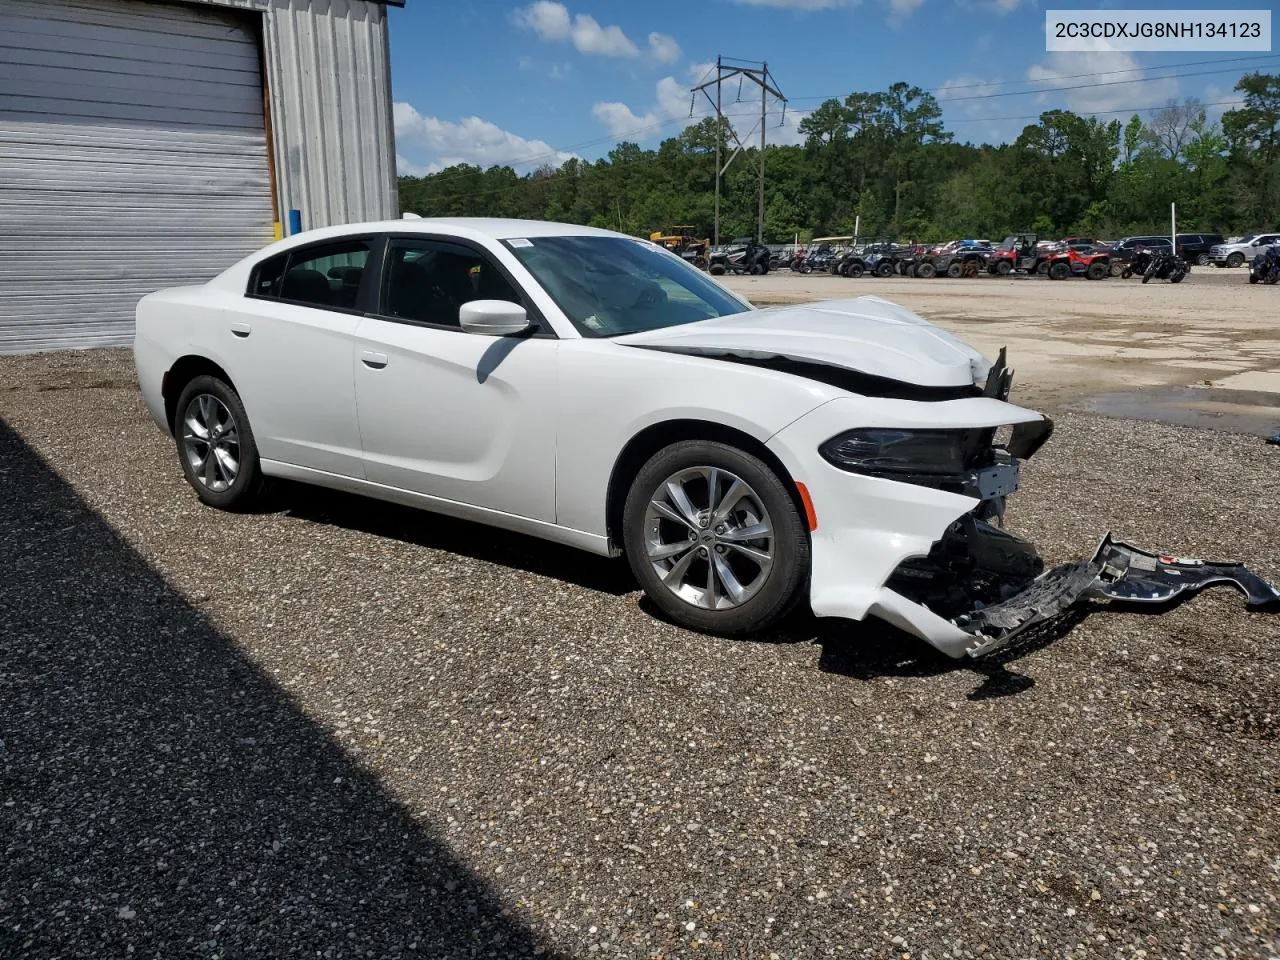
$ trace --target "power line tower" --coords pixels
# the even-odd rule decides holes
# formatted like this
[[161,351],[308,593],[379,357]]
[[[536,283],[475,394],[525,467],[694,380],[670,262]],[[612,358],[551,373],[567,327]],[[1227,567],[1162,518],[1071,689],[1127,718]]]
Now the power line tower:
[[[782,104],[782,117],[778,125],[785,121],[786,98],[771,80],[766,62],[742,60],[718,56],[715,65],[715,77],[704,81],[691,88],[691,117],[698,92],[702,91],[715,110],[718,123],[716,142],[715,212],[713,244],[718,246],[720,242],[720,206],[722,177],[739,153],[745,149],[744,139],[739,137],[732,123],[726,123],[726,116],[723,111],[722,88],[724,82],[737,77],[739,81],[735,102],[742,101],[742,85],[745,80],[760,86],[760,116],[758,122],[760,135],[758,205],[756,240],[763,243],[765,180],[765,154],[768,99],[771,95]],[[726,128],[737,147],[721,167],[722,132]],[[755,130],[754,124],[744,138],[750,139]],[[715,97],[712,101],[710,87],[715,87]]]

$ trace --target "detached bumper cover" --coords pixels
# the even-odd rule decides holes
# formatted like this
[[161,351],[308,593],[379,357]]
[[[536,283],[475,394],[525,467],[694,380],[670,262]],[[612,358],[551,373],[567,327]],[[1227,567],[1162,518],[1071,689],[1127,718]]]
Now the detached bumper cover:
[[965,653],[974,658],[998,651],[1029,628],[1059,616],[1080,601],[1093,597],[1133,603],[1166,605],[1213,585],[1233,585],[1244,595],[1249,609],[1280,611],[1280,591],[1238,562],[1215,562],[1158,554],[1115,540],[1108,534],[1103,538],[1092,559],[1065,564],[1045,572],[1022,591],[1005,600],[956,617],[952,622],[975,639]]

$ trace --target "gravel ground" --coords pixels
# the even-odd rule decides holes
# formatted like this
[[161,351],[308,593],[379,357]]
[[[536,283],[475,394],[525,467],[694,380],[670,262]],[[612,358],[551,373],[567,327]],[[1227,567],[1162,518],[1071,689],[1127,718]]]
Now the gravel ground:
[[[280,491],[273,511],[236,516],[201,507],[182,480],[170,442],[145,418],[124,351],[0,359],[0,957],[566,956],[899,957],[1272,957],[1280,925],[1279,619],[1247,614],[1234,592],[1210,592],[1159,617],[1098,609],[989,665],[957,665],[887,628],[796,619],[758,643],[698,636],[652,618],[623,565],[455,521],[295,486]],[[1280,499],[1280,451],[1253,438],[1070,414],[1027,472],[1010,519],[1054,561],[1089,552],[1102,531],[1179,552],[1248,558],[1265,577],[1280,579],[1273,522]]]

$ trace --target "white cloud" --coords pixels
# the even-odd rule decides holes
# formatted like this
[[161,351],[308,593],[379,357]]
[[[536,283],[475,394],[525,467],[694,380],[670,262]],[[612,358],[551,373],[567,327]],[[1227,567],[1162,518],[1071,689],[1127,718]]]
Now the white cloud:
[[1207,118],[1212,121],[1220,121],[1223,113],[1243,106],[1244,102],[1243,94],[1233,89],[1227,89],[1214,84],[1208,84],[1201,99],[1204,104]]
[[1049,54],[1046,61],[1028,68],[1027,77],[1047,90],[1035,99],[1043,104],[1060,95],[1068,109],[1082,113],[1107,112],[1160,104],[1178,95],[1179,81],[1171,76],[1143,82],[1145,72],[1131,53],[1110,49],[1105,40],[1099,40],[1094,48],[1086,51],[1056,52]]
[[894,22],[900,22],[908,17],[923,4],[924,0],[890,0],[889,4],[890,12],[890,20]]
[[656,61],[666,64],[674,63],[680,58],[681,50],[674,38],[668,35],[652,31],[648,36],[650,54]]
[[998,11],[1002,13],[1008,13],[1014,11],[1020,6],[1021,0],[995,0],[995,5]]
[[[977,142],[1001,143],[1015,139],[1029,120],[988,120],[982,118],[1005,113],[1001,109],[992,107],[1006,97],[995,100],[979,99],[1009,89],[997,81],[987,81],[968,75],[959,75],[944,81],[934,93],[948,123],[959,123],[959,137]],[[1017,98],[1007,98],[1016,102]],[[1019,113],[1010,107],[1011,112]]]
[[539,0],[529,6],[515,11],[515,19],[518,25],[534,30],[543,40],[564,40],[570,37],[572,24],[569,12],[563,4],[549,0]]
[[[547,163],[557,166],[576,155],[557,150],[544,141],[522,137],[475,116],[467,117],[455,122],[421,114],[408,102],[397,102],[392,106],[397,147],[397,165],[400,172],[415,175],[432,172],[457,163],[469,163],[486,167],[497,164]],[[411,158],[410,152],[429,159],[424,162]]]
[[632,58],[639,56],[639,47],[616,25],[602,26],[592,16],[585,14],[571,15],[566,6],[553,0],[538,0],[528,6],[517,9],[514,14],[515,22],[520,26],[534,31],[541,39],[552,42],[570,40],[580,54]]
[[619,139],[635,140],[642,138],[640,133],[661,122],[655,110],[639,116],[625,104],[620,102],[598,102],[592,106],[592,115],[603,124],[610,134]]

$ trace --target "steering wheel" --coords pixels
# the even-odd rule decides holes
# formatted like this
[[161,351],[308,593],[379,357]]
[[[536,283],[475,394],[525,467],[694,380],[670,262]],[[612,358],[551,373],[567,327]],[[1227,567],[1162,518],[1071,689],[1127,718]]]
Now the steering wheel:
[[638,293],[634,306],[646,308],[656,307],[664,305],[668,302],[668,294],[662,286],[656,283],[648,283]]

